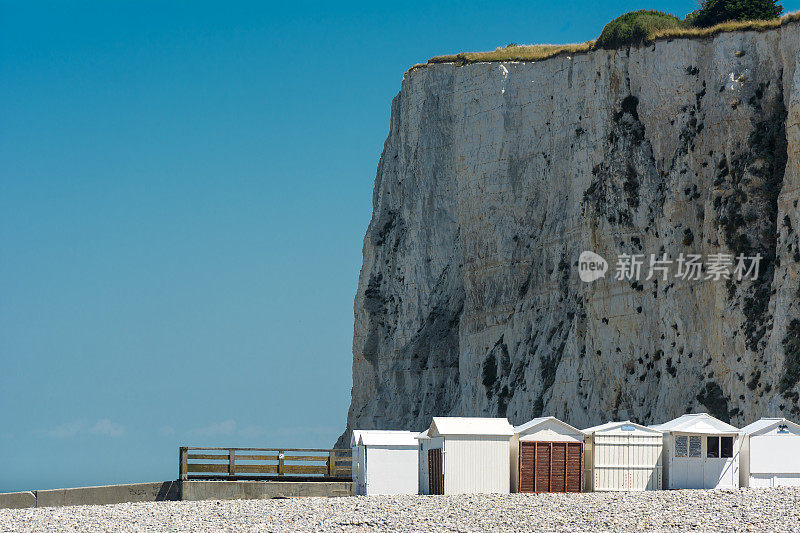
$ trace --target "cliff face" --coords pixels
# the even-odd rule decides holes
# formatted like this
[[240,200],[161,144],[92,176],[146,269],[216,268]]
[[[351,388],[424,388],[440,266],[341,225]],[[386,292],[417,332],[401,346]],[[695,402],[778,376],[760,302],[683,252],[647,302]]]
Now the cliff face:
[[[645,423],[668,420],[689,410],[703,410],[736,424],[777,413],[800,418],[798,399],[800,365],[800,23],[769,31],[729,33],[705,40],[680,39],[628,50],[595,52],[526,63],[439,64],[409,71],[392,105],[391,124],[375,180],[372,218],[364,241],[363,262],[355,304],[353,390],[344,441],[352,428],[425,429],[433,415],[506,416],[515,424],[545,413],[580,427],[622,417]],[[728,281],[678,279],[674,263],[665,282],[659,273],[647,281],[650,253],[676,260],[680,253],[762,255],[757,280]],[[578,277],[578,257],[584,249],[598,253],[610,263],[606,277],[587,284]],[[614,279],[618,254],[645,254],[640,281]]]

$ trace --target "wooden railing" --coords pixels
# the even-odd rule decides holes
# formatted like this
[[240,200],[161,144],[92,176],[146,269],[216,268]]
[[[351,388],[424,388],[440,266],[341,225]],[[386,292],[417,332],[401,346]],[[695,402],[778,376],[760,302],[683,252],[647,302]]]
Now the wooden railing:
[[181,447],[179,453],[179,480],[202,479],[283,479],[287,478],[302,479],[352,479],[352,461],[350,449],[235,448],[217,448]]

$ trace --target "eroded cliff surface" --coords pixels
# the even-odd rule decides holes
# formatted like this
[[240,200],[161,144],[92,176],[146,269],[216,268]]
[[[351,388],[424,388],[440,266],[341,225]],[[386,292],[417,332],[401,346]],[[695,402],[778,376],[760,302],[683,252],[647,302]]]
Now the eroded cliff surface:
[[[800,416],[800,255],[798,202],[800,179],[800,23],[769,31],[728,33],[704,40],[680,39],[628,50],[602,51],[524,63],[439,64],[409,71],[392,105],[391,124],[375,180],[372,219],[364,241],[363,262],[355,304],[353,387],[345,441],[351,428],[424,429],[434,415],[506,416],[515,424],[545,413],[580,427],[622,417],[645,423],[668,420],[689,410],[705,410],[737,425],[767,415]],[[762,255],[757,280],[687,280],[657,276],[646,281],[649,254],[676,259],[680,253]],[[583,283],[577,275],[578,257],[583,250],[595,251],[611,263],[605,279]],[[645,254],[640,281],[613,279],[614,264],[619,254]]]

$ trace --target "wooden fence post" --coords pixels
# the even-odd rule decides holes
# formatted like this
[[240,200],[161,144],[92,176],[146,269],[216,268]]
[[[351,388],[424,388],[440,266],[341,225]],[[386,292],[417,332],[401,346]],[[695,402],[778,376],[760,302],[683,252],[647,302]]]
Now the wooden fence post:
[[188,476],[187,472],[188,468],[188,447],[179,447],[179,480],[186,480]]
[[283,475],[284,467],[284,451],[282,450],[278,450],[278,475],[281,476]]
[[235,449],[229,449],[229,475],[234,477],[235,473]]
[[330,450],[328,460],[328,477],[336,477],[336,455],[334,450]]

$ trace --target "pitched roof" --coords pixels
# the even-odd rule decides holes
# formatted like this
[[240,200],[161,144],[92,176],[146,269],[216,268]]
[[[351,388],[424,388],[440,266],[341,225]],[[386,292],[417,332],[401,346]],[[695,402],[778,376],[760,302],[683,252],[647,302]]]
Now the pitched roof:
[[467,435],[512,436],[514,433],[514,427],[504,418],[453,417],[433,417],[429,432],[429,436]]
[[725,434],[740,433],[740,430],[733,426],[713,417],[706,413],[696,413],[694,414],[686,414],[668,422],[662,424],[649,426],[651,428],[663,432],[678,432],[708,434]]
[[626,426],[631,426],[638,430],[653,433],[661,433],[657,430],[649,427],[634,423],[629,420],[625,421],[610,422],[584,429],[583,433],[590,434],[598,432],[609,431]]
[[360,433],[359,444],[369,446],[408,446],[416,448],[418,444],[416,440],[417,432],[404,431],[370,430],[372,431],[363,431]]
[[785,424],[793,426],[797,429],[800,429],[800,425],[785,418],[761,418],[761,419],[750,424],[742,428],[741,431],[744,434],[753,434],[772,427],[779,424]]
[[417,433],[416,439],[420,440],[425,439],[429,439],[429,433],[430,429],[426,429],[426,430],[418,434]]
[[351,442],[351,446],[359,445],[376,446],[417,446],[416,438],[417,432],[393,430],[353,430]]
[[554,422],[568,429],[569,430],[579,434],[583,434],[586,433],[552,416],[547,416],[545,417],[538,417],[518,426],[513,427],[515,434],[525,433],[547,422]]

